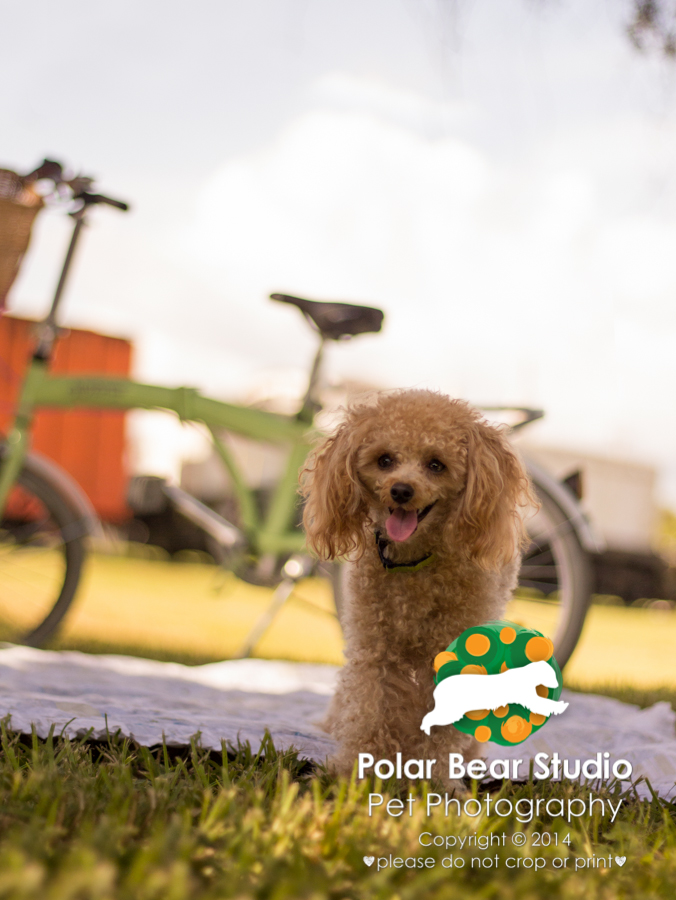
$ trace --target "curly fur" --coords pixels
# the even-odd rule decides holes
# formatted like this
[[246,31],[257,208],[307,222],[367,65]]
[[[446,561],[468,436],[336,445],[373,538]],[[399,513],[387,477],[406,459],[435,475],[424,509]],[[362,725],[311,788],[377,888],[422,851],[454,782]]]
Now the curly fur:
[[[421,732],[420,723],[432,705],[434,684],[433,658],[467,628],[500,616],[516,583],[520,547],[524,537],[521,512],[533,501],[526,473],[500,428],[492,427],[469,404],[429,391],[403,391],[378,394],[367,403],[351,406],[336,433],[324,441],[312,454],[300,480],[305,498],[304,521],[308,545],[323,559],[349,558],[352,563],[343,619],[347,656],[325,726],[340,744],[334,763],[336,770],[349,775],[359,753],[372,753],[375,758],[389,758],[398,750],[408,757],[442,758],[449,752],[474,753],[475,741],[453,729],[437,729],[430,737]],[[404,510],[432,508],[406,541],[389,543],[385,552],[394,563],[405,564],[434,552],[434,563],[415,572],[388,572],[381,564],[373,531],[383,532],[393,504],[391,488],[402,481],[415,490]],[[377,461],[388,454],[394,463],[383,469]],[[441,461],[444,471],[431,471],[430,460]]]

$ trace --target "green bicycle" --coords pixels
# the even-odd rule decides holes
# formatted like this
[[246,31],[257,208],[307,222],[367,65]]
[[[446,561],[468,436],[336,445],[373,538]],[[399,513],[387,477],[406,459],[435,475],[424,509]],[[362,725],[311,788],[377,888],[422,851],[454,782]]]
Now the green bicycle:
[[[318,334],[319,344],[309,375],[307,390],[297,415],[287,416],[210,399],[192,388],[169,388],[109,377],[52,375],[49,364],[58,335],[58,312],[77,243],[91,206],[104,204],[125,211],[127,204],[91,191],[91,179],[65,180],[59,164],[50,163],[47,171],[57,190],[73,202],[74,229],[50,310],[40,328],[36,346],[21,389],[13,424],[5,442],[0,445],[0,639],[42,647],[55,632],[74,599],[85,558],[88,537],[97,530],[96,515],[78,485],[52,462],[30,451],[31,428],[37,408],[161,409],[206,426],[220,459],[229,473],[240,516],[236,526],[181,489],[154,478],[136,480],[134,490],[148,494],[144,502],[169,502],[206,532],[223,550],[224,564],[244,579],[276,587],[271,604],[246,641],[240,655],[249,655],[277,611],[291,594],[297,581],[318,571],[318,564],[304,551],[304,536],[298,524],[297,478],[316,434],[313,423],[320,406],[319,387],[325,343],[380,331],[384,316],[378,309],[350,304],[312,301],[281,294],[270,295],[274,300],[296,306]],[[596,549],[595,539],[574,495],[531,462],[527,464],[542,506],[528,524],[531,541],[521,569],[521,616],[554,638],[556,657],[563,666],[575,647],[583,625],[591,592],[591,574],[588,554]],[[286,467],[263,514],[223,438],[223,431],[287,447]],[[346,585],[345,565],[323,568],[332,579],[338,617]],[[543,414],[525,409],[519,428]]]

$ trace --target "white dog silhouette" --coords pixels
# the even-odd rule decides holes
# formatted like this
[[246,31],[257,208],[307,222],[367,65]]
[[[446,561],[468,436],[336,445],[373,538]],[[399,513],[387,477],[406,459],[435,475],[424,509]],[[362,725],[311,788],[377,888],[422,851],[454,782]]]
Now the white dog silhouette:
[[509,669],[502,673],[489,675],[469,674],[460,674],[446,678],[438,684],[434,691],[435,708],[423,717],[421,728],[429,736],[432,725],[447,725],[458,721],[468,712],[485,709],[493,710],[511,704],[519,704],[540,715],[560,714],[568,707],[568,703],[540,697],[535,690],[540,684],[552,689],[559,686],[555,670],[545,661],[537,661],[520,668]]

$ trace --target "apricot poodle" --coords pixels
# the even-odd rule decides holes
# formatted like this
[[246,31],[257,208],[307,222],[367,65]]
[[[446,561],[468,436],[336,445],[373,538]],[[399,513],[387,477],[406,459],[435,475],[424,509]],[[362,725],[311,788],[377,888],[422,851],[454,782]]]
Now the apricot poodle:
[[352,562],[342,623],[346,641],[345,662],[325,725],[339,745],[333,764],[339,773],[350,774],[360,752],[391,759],[400,750],[405,758],[437,758],[442,769],[449,752],[477,755],[475,741],[451,727],[436,729],[430,737],[421,731],[421,721],[433,706],[434,657],[467,628],[500,617],[516,583],[523,534],[523,512],[534,503],[525,471],[500,428],[489,425],[469,404],[428,390],[385,392],[349,409],[341,426],[313,452],[301,477],[302,491],[306,499],[304,519],[308,545],[324,560],[347,558]]

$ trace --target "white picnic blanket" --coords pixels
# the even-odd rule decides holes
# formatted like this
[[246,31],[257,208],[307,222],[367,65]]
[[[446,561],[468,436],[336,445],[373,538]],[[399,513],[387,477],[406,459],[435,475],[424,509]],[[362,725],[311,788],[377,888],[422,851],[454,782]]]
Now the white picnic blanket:
[[[199,731],[202,747],[220,750],[222,742],[249,741],[256,750],[267,728],[279,749],[294,746],[303,757],[323,762],[333,749],[333,741],[318,727],[334,688],[337,668],[332,666],[264,660],[236,660],[194,667],[121,656],[97,656],[74,652],[57,652],[0,644],[0,717],[11,716],[11,729],[30,734],[32,725],[40,737],[46,737],[52,725],[56,733],[76,737],[89,733],[95,739],[117,731],[145,746],[159,745],[164,737],[169,745],[185,745]],[[661,796],[676,797],[676,717],[669,703],[661,702],[645,710],[606,697],[564,691],[563,698],[571,704],[565,714],[555,718],[523,743],[510,748],[491,744],[482,749],[489,759],[520,758],[526,761],[541,752],[573,760],[593,759],[598,752],[609,751],[612,760],[625,759],[633,765],[633,779],[646,777]],[[645,785],[639,791],[647,796]]]

